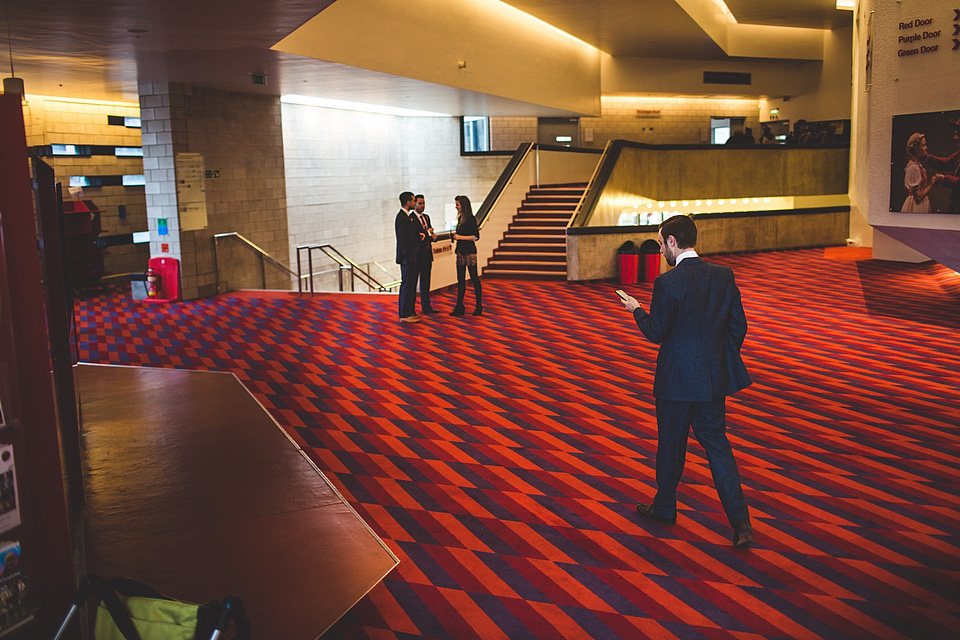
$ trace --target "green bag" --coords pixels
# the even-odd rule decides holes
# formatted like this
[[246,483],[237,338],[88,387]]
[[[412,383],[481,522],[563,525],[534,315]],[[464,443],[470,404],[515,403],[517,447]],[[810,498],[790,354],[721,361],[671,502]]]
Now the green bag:
[[100,600],[96,614],[94,629],[94,640],[209,640],[215,632],[225,630],[232,619],[236,632],[235,640],[248,640],[250,636],[249,624],[239,598],[227,596],[222,604],[217,600],[201,605],[186,603],[170,599],[143,583],[127,578],[112,578],[101,581],[92,591]]

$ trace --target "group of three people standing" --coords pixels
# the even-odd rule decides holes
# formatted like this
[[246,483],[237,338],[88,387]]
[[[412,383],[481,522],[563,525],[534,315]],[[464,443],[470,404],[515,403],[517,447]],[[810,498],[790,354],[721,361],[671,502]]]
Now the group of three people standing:
[[[429,217],[425,212],[425,197],[405,190],[399,197],[401,207],[395,219],[397,250],[396,262],[401,266],[401,280],[398,303],[400,321],[406,323],[420,322],[420,318],[415,312],[417,285],[419,281],[421,313],[429,314],[438,313],[430,304],[430,285],[433,257],[432,245],[437,237]],[[482,292],[477,266],[477,253],[476,242],[479,238],[479,229],[470,201],[465,195],[456,196],[456,206],[458,213],[458,222],[452,238],[457,244],[456,251],[458,283],[458,299],[451,315],[460,316],[465,314],[464,302],[467,268],[474,288],[476,305],[473,315],[482,315]]]

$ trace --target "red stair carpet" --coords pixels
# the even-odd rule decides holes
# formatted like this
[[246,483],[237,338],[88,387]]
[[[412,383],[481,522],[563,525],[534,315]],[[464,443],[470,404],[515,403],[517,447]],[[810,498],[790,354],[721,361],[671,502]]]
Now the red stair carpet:
[[[484,316],[452,317],[443,312],[414,325],[399,324],[391,296],[244,297],[229,296],[163,305],[139,305],[123,292],[81,300],[76,314],[81,358],[93,362],[232,371],[245,383],[399,557],[402,563],[323,637],[387,639],[694,638],[956,639],[960,631],[960,275],[934,264],[912,265],[824,257],[823,249],[711,256],[735,269],[750,326],[743,353],[755,383],[728,402],[729,430],[758,536],[755,547],[735,551],[700,446],[691,440],[676,525],[666,528],[639,520],[633,505],[653,498],[656,431],[651,391],[656,346],[645,342],[614,294],[615,284],[490,280],[484,287]],[[647,303],[653,285],[641,283],[628,291]],[[436,307],[450,310],[453,293],[436,294]]]

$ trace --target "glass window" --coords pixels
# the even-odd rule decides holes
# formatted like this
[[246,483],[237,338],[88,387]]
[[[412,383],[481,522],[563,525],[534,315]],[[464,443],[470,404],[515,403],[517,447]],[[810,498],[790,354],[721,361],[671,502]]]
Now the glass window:
[[485,116],[462,116],[462,153],[469,153],[488,152],[491,150],[489,118]]
[[716,144],[718,145],[726,143],[731,134],[731,124],[729,118],[715,118],[711,117],[710,121],[711,133],[710,138],[711,144]]

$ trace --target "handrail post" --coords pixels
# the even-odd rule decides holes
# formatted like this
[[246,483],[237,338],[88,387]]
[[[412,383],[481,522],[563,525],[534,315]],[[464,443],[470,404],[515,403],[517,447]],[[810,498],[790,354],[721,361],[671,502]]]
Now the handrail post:
[[259,260],[260,258],[261,280],[261,284],[262,282],[261,288],[266,290],[266,276],[264,256],[260,253]]
[[311,296],[315,295],[314,294],[314,280],[313,257],[313,247],[308,245],[307,250],[308,259],[309,291]]
[[220,279],[219,270],[218,247],[218,239],[215,234],[213,238],[214,250],[215,272],[216,293],[219,295],[220,293]]
[[302,255],[301,247],[298,246],[296,249],[297,255],[297,273],[298,293],[298,297],[302,295],[303,291],[302,290],[302,276],[301,253]]

